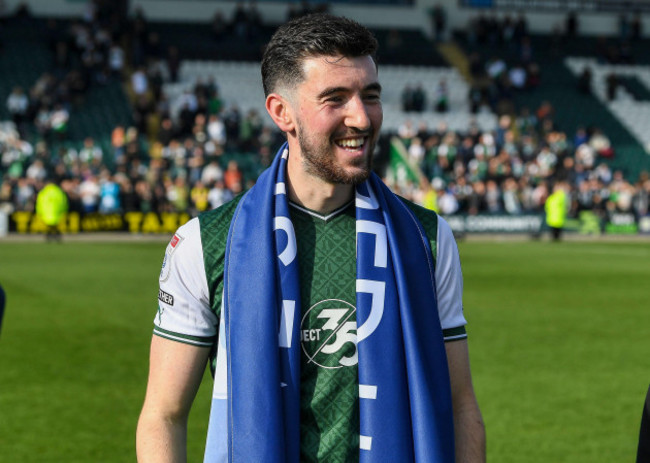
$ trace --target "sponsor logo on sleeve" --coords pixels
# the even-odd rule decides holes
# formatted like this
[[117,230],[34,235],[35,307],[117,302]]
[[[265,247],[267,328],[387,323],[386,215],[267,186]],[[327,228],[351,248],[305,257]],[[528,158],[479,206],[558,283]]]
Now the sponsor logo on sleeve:
[[173,306],[174,304],[174,297],[170,294],[160,289],[159,291],[158,298],[160,301],[168,305]]
[[184,238],[176,232],[172,238],[166,249],[166,250],[159,278],[159,282],[163,282],[167,280],[169,276],[171,267],[171,259],[173,254],[180,246]]
[[160,275],[160,280],[163,281],[164,276],[168,274],[168,255],[166,252],[165,254],[162,265]]

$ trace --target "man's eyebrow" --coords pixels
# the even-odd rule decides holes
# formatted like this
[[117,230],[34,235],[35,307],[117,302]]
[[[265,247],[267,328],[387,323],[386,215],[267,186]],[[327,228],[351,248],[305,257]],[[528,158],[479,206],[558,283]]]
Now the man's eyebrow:
[[347,92],[348,88],[340,86],[338,87],[331,87],[324,90],[319,94],[318,93],[318,98],[321,99],[325,98],[334,94]]
[[377,82],[375,82],[366,86],[364,90],[367,91],[376,91],[380,93],[381,93],[382,89],[382,85]]
[[[328,88],[323,91],[317,95],[318,99],[322,99],[337,93],[344,93],[349,91],[349,88],[341,86],[335,87]],[[382,88],[378,82],[374,82],[364,87],[363,91],[374,91],[381,92]]]

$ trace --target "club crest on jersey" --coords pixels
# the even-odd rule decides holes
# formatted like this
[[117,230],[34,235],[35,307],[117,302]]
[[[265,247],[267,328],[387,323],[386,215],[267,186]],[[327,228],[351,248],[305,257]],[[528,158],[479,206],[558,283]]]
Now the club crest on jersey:
[[176,251],[181,244],[184,239],[182,236],[176,233],[172,238],[167,246],[161,269],[159,280],[160,282],[164,282],[168,279],[170,271],[172,254]]
[[336,299],[328,299],[313,305],[304,315],[301,321],[300,334],[301,346],[308,363],[314,363],[322,368],[335,369],[356,365],[358,361],[356,342],[357,338],[356,309],[353,305],[345,301]]

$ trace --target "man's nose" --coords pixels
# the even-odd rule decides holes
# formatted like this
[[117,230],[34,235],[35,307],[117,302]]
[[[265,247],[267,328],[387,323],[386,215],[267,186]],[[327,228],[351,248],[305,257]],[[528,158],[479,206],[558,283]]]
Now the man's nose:
[[355,96],[348,101],[347,108],[347,112],[345,122],[346,126],[365,131],[371,129],[371,122],[368,113],[368,109],[362,98],[359,96]]

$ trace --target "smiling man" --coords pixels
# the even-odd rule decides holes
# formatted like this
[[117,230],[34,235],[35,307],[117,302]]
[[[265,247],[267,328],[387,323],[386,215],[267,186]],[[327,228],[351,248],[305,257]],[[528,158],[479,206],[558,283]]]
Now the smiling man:
[[205,462],[406,462],[484,462],[485,440],[483,424],[471,382],[462,299],[462,278],[457,249],[449,226],[435,214],[393,195],[372,172],[372,158],[382,121],[381,91],[375,59],[377,42],[368,30],[352,20],[326,15],[312,15],[295,20],[279,28],[265,50],[261,68],[268,112],[288,140],[251,190],[214,211],[207,212],[180,228],[168,245],[160,277],[159,308],[154,323],[147,394],[138,426],[137,447],[139,462],[185,461],[186,419],[208,360],[215,378]]

